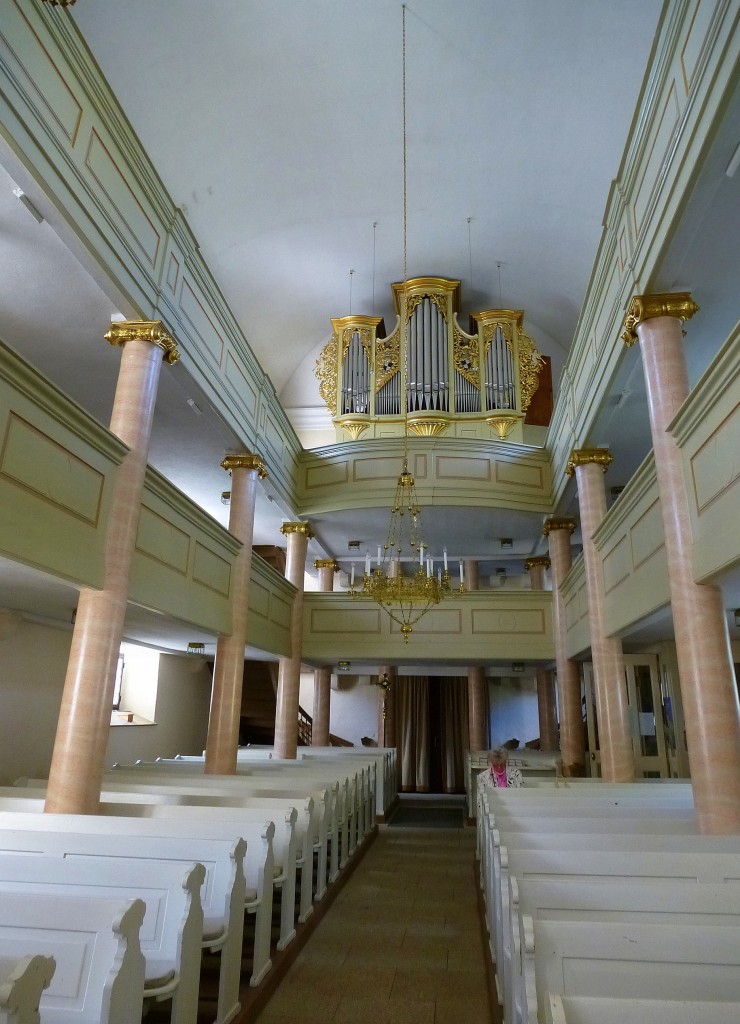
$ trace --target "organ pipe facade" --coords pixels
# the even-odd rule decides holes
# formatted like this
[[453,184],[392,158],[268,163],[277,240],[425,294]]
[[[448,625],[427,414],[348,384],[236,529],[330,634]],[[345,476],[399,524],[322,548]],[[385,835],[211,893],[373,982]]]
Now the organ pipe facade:
[[[433,436],[447,432],[455,436],[521,441],[524,416],[537,386],[542,359],[524,329],[522,310],[494,309],[470,315],[470,333],[465,332],[458,322],[460,281],[434,277],[423,277],[392,285],[397,318],[394,329],[386,336],[382,318],[353,315],[332,320],[333,333],[315,366],[320,390],[336,424],[338,440],[401,435],[406,423],[410,432],[423,436]],[[400,350],[405,336],[406,352]]]

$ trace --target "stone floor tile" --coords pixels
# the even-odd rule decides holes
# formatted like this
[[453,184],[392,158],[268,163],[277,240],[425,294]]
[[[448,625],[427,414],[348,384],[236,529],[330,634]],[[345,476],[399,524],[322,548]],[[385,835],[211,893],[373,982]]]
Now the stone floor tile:
[[432,1001],[423,1002],[411,1001],[384,1001],[351,997],[343,997],[332,1019],[333,1024],[356,1024],[363,1021],[370,1021],[374,1024],[435,1024],[436,1004]]

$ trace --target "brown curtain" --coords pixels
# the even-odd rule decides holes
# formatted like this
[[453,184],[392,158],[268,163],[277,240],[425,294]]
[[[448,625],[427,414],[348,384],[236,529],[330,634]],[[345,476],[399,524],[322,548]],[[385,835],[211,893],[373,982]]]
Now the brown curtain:
[[443,788],[445,793],[465,792],[465,755],[468,744],[468,681],[466,677],[448,677],[440,680],[441,690],[442,750]]
[[396,737],[400,748],[401,780],[401,792],[429,792],[429,741],[428,718],[428,678],[423,676],[406,676],[397,678],[395,686]]

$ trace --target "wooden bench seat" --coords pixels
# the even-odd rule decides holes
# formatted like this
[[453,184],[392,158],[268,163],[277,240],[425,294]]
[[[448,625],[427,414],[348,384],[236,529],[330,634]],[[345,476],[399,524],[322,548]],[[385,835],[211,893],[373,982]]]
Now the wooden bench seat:
[[740,1017],[740,1004],[714,1001],[635,999],[629,998],[612,999],[589,996],[562,996],[551,992],[544,1024],[647,1024],[724,1024],[736,1024]]

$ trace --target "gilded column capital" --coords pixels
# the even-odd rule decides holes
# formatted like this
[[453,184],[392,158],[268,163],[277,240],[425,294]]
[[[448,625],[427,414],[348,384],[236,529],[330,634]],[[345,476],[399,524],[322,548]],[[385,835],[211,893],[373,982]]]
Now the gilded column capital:
[[328,568],[332,568],[334,572],[339,572],[340,568],[335,559],[318,559],[314,561],[314,569]]
[[636,331],[637,326],[647,319],[666,316],[678,318],[683,322],[689,319],[699,310],[699,306],[693,301],[689,292],[677,292],[634,296],[628,308],[623,325],[624,329],[621,338],[628,347],[632,346],[638,339]]
[[613,460],[613,457],[606,448],[584,448],[582,449],[573,449],[570,454],[566,469],[566,475],[573,476],[576,467],[594,463],[602,466],[604,473]]
[[283,535],[296,534],[303,535],[310,539],[311,539],[315,536],[311,528],[309,523],[303,522],[286,522],[281,525],[280,531]]
[[138,340],[147,341],[163,350],[163,359],[172,365],[179,360],[180,355],[175,341],[160,321],[121,321],[112,323],[110,328],[103,337],[112,345],[124,346],[129,341]]
[[550,568],[551,562],[549,556],[542,555],[544,556],[534,556],[525,560],[525,570],[528,572],[537,567],[542,567],[546,570]]
[[223,469],[229,472],[237,468],[242,468],[250,470],[256,470],[260,479],[265,479],[268,475],[267,470],[263,461],[259,455],[245,452],[245,453],[228,453],[220,464]]
[[543,527],[543,533],[545,537],[549,537],[550,532],[556,530],[567,530],[571,535],[577,527],[576,519],[569,517],[551,517],[544,522]]

